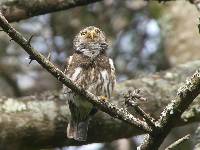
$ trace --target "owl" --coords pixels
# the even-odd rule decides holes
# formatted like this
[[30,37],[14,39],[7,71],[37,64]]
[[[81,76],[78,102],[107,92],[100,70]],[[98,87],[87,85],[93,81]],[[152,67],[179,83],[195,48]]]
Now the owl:
[[[89,26],[79,32],[75,37],[73,43],[74,54],[68,58],[66,67],[64,72],[68,78],[70,78],[74,83],[97,96],[102,97],[106,100],[110,98],[114,88],[116,80],[115,74],[115,70],[112,59],[111,59],[106,55],[106,51],[108,47],[108,44],[104,33],[98,28],[93,26]],[[98,111],[95,107],[82,96],[78,95],[65,86],[63,86],[63,90],[66,98],[68,102],[69,108],[71,115],[69,123],[67,127],[67,137],[79,141],[86,141],[89,122],[90,118]]]

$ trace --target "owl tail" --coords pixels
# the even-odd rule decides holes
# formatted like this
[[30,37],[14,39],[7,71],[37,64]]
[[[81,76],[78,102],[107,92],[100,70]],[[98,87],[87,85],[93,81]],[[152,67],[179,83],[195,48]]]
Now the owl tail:
[[72,120],[70,122],[68,125],[67,130],[67,137],[73,139],[77,140],[78,141],[86,141],[87,137],[87,133],[88,129],[89,119],[87,119],[87,120],[79,122],[76,122]]

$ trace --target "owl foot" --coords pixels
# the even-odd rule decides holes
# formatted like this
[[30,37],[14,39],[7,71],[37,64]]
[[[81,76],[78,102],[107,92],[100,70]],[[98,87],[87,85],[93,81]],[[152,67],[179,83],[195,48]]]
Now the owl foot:
[[103,101],[107,101],[108,99],[108,97],[104,96],[98,96],[99,99]]

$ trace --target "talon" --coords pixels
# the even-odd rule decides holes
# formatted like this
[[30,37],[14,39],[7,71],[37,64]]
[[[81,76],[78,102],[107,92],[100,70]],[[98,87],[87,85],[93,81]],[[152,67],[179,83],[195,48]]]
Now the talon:
[[108,100],[108,97],[104,96],[99,96],[99,99],[104,101]]

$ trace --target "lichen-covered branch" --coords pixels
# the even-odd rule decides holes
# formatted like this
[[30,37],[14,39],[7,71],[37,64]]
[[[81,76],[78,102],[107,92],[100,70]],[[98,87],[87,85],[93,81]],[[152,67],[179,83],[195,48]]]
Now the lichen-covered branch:
[[132,125],[139,129],[147,132],[151,132],[151,128],[145,123],[147,122],[142,121],[137,118],[136,118],[125,109],[116,107],[115,105],[107,101],[102,100],[93,94],[85,90],[74,83],[60,70],[56,67],[47,59],[30,45],[30,40],[26,40],[23,36],[12,27],[1,13],[0,14],[0,25],[5,32],[17,43],[30,55],[30,58],[35,60],[45,69],[62,83],[73,91],[82,96],[87,100],[90,102],[99,109],[107,113],[112,116]]
[[10,23],[11,22],[17,21],[31,17],[49,13],[72,8],[80,6],[85,5],[99,1],[102,1],[100,0],[29,0],[31,1],[25,0],[1,0],[0,3],[0,10]]
[[[99,1],[103,1],[101,0],[29,0],[31,1],[25,0],[1,0],[0,3],[0,10],[9,22],[13,22],[18,21],[29,18],[31,17],[45,14],[58,11],[65,10],[76,7],[93,3]],[[188,0],[198,8],[198,11],[200,8],[200,1],[198,0]],[[174,0],[156,0],[159,2],[165,2],[172,1]],[[146,1],[154,1],[152,0],[143,0]]]
[[177,150],[179,146],[185,142],[185,141],[189,140],[191,136],[190,135],[190,134],[187,135],[179,139],[167,147],[165,150]]
[[[15,146],[15,150],[19,150],[31,148],[48,148],[91,143],[98,142],[107,142],[122,138],[127,138],[142,133],[141,131],[122,121],[115,119],[104,113],[99,111],[91,121],[90,123],[89,130],[88,141],[84,143],[77,143],[66,138],[66,129],[68,121],[69,112],[68,107],[64,98],[62,92],[53,92],[51,91],[38,95],[19,98],[12,98],[0,97],[0,149],[4,149],[6,150],[10,148],[12,150]],[[112,102],[123,108],[124,103],[123,92],[132,87],[142,88],[147,98],[148,96],[148,101],[142,103],[142,107],[145,111],[158,118],[161,111],[166,104],[170,102],[169,97],[172,97],[176,90],[189,74],[190,76],[196,69],[200,67],[200,61],[194,61],[174,68],[165,72],[158,73],[154,75],[126,81],[122,83],[117,84],[116,90]],[[200,121],[200,106],[199,102],[200,98],[198,96],[191,106],[182,116],[182,120],[177,120],[173,123],[177,126]]]
[[159,147],[162,143],[171,130],[175,125],[176,120],[180,118],[184,111],[188,108],[195,98],[199,95],[200,91],[200,72],[199,67],[198,70],[191,76],[193,77],[188,78],[184,84],[178,89],[177,94],[172,100],[165,108],[162,112],[158,121],[156,121],[157,128],[153,129],[152,133],[151,133],[147,136],[146,137],[143,143],[140,147],[141,150],[154,149],[158,149]]
[[140,90],[138,89],[131,91],[130,89],[127,94],[124,94],[125,102],[126,105],[129,106],[134,109],[137,114],[143,118],[150,127],[152,127],[153,130],[156,126],[155,125],[155,119],[148,114],[139,106],[137,101],[139,100],[140,101],[146,101],[146,98],[142,97],[140,94]]
[[195,132],[195,135],[194,135],[192,140],[193,142],[194,147],[193,150],[199,150],[200,148],[200,126],[198,126]]
[[[66,138],[66,129],[68,121],[69,112],[68,107],[61,94],[48,92],[39,96],[31,96],[17,99],[11,98],[0,98],[0,113],[1,111],[0,120],[0,149],[5,150],[19,150],[31,148],[48,148],[59,147],[69,145],[77,145],[95,142],[107,142],[122,137],[127,137],[131,136],[130,132],[139,133],[139,131],[125,123],[123,123],[103,113],[98,113],[94,119],[91,122],[89,129],[89,137],[87,142],[80,143]],[[119,133],[118,129],[122,129],[122,133]]]
[[[174,101],[169,104],[173,106],[168,109],[164,110],[162,114],[162,118],[157,123],[159,128],[152,132],[152,128],[145,123],[145,122],[140,120],[136,118],[132,115],[125,109],[116,107],[116,106],[106,101],[103,101],[99,99],[94,95],[77,86],[70,80],[57,68],[42,55],[35,50],[30,44],[30,40],[27,40],[19,33],[12,27],[8,24],[7,20],[0,14],[0,25],[5,32],[16,42],[31,56],[31,58],[35,60],[44,68],[60,81],[78,94],[85,97],[88,101],[95,105],[96,107],[112,116],[121,120],[133,126],[141,131],[145,132],[150,133],[147,140],[146,144],[142,145],[141,149],[157,149],[160,145],[173,126],[175,126],[177,121],[182,122],[178,119],[183,112],[198,94],[200,85],[199,74],[194,75],[185,86],[184,90],[180,90]],[[7,107],[10,106],[18,106],[18,103],[13,103],[7,100],[7,104],[3,104],[3,108],[4,108],[6,112],[12,111],[13,107]],[[20,111],[30,107],[34,107],[34,103],[27,107],[26,103],[19,106],[21,107],[17,107],[17,111]],[[32,125],[31,123],[31,128],[28,127],[27,132],[33,132]],[[44,128],[39,128],[39,132],[34,131],[33,136],[36,133],[44,133],[40,129]],[[167,74],[166,73],[167,77],[171,77],[171,74]],[[30,124],[26,123],[25,122],[25,128]],[[154,81],[149,80],[151,84]],[[44,117],[46,119],[47,114],[45,114]],[[61,116],[65,118],[66,114]],[[27,140],[23,140],[22,144],[23,143]],[[52,109],[46,108],[50,111]],[[15,143],[20,143],[19,141]],[[11,145],[10,143],[6,145]],[[49,106],[49,104],[45,104]],[[15,107],[14,111],[16,111]],[[60,123],[57,125],[61,125]],[[159,137],[159,139],[155,137]],[[4,143],[1,144],[4,145]],[[14,131],[16,130],[11,130]],[[30,138],[25,138],[28,139]]]

